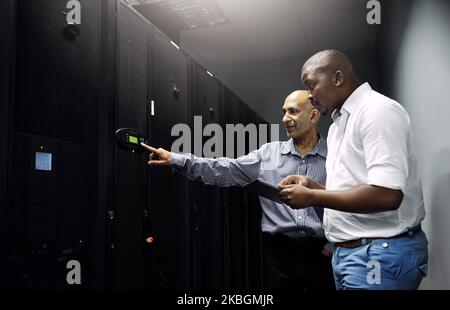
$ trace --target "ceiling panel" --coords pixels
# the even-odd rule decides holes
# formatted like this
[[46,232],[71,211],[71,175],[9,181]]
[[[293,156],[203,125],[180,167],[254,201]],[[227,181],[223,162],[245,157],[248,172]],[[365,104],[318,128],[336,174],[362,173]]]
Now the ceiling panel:
[[329,11],[344,12],[350,9],[359,8],[362,10],[366,8],[367,0],[291,0],[297,6],[299,13],[309,13]]
[[327,10],[308,13],[302,13],[300,22],[305,32],[312,51],[317,51],[331,48],[346,51],[357,50],[366,48],[368,43],[367,32],[368,26],[365,18],[365,13],[358,8],[350,8],[345,11],[334,11]]
[[201,57],[205,58],[210,63],[233,63],[254,60],[256,56],[248,44],[231,24],[226,24],[217,26],[186,30],[181,32],[180,40],[182,47],[186,46],[188,47]]
[[304,35],[296,16],[290,15],[292,16],[286,16],[282,19],[276,19],[269,23],[265,20],[260,20],[250,23],[236,23],[235,25],[236,29],[240,32],[257,56],[262,60],[279,58],[292,57],[297,55],[308,47],[304,38]]
[[292,15],[296,12],[292,10],[295,6],[293,0],[214,0],[222,10],[223,14],[233,23],[240,22],[240,23],[247,22],[252,22],[258,20],[265,20],[267,24],[272,22],[277,18],[281,18]]

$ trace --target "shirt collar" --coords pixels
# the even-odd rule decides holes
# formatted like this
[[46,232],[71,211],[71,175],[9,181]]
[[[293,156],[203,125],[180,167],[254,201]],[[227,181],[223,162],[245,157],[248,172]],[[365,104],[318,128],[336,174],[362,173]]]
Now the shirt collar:
[[341,110],[344,110],[350,114],[354,111],[358,104],[367,92],[371,91],[372,89],[369,84],[370,83],[366,82],[361,85],[353,91],[351,95],[345,101],[340,110],[335,109],[331,114],[331,118],[332,118],[334,122],[341,114]]
[[293,140],[292,138],[287,141],[283,142],[280,148],[280,152],[284,155],[289,154],[287,153],[292,153],[297,150],[296,149],[293,142]]
[[323,138],[319,133],[319,138],[318,142],[315,146],[309,153],[313,155],[318,154],[324,158],[328,157],[327,156],[327,145],[326,138]]
[[[319,133],[319,138],[318,142],[314,147],[309,153],[309,154],[313,155],[318,154],[324,158],[326,158],[327,154],[327,143],[325,138],[323,138]],[[292,138],[287,141],[283,142],[283,143],[280,148],[280,150],[281,154],[285,155],[289,153],[300,155],[294,144],[294,142]]]

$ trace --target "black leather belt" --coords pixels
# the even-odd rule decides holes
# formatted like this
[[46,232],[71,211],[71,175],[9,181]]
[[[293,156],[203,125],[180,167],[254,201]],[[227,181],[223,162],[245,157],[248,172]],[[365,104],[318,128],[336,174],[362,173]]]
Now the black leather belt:
[[[352,240],[344,242],[335,243],[336,246],[347,248],[356,248],[361,246],[365,244],[369,244],[373,241],[379,239],[396,239],[411,236],[421,231],[421,225],[419,225],[415,227],[404,233],[390,237],[376,237],[362,238],[354,240]],[[365,243],[363,243],[364,238],[365,239]]]

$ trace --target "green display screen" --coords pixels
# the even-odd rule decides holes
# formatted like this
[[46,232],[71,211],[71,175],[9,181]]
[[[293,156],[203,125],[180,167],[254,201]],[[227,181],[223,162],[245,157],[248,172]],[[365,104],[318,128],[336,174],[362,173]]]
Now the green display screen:
[[129,138],[129,142],[136,144],[138,144],[138,138],[134,136],[131,136],[130,134]]

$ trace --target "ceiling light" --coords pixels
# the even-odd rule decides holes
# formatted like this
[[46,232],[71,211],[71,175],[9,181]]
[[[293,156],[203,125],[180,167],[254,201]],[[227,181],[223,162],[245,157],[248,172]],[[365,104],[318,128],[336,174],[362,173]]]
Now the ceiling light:
[[151,4],[172,12],[178,16],[192,29],[207,26],[213,26],[228,22],[225,16],[217,5],[213,0],[129,0],[131,5],[136,5]]

